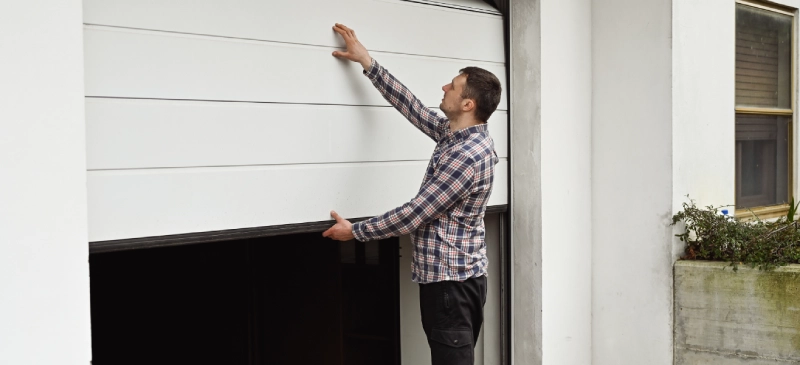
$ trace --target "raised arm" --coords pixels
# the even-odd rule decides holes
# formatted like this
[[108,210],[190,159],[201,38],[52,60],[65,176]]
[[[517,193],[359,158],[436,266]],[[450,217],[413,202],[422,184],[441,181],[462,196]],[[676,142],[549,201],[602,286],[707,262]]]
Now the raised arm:
[[371,57],[366,49],[358,40],[353,30],[341,24],[337,23],[333,28],[345,41],[347,49],[345,52],[338,51],[332,52],[335,57],[344,58],[361,64],[364,69],[364,74],[369,77],[373,84],[387,101],[399,111],[414,125],[421,131],[437,142],[446,132],[448,128],[448,120],[427,107],[416,97],[407,88]]

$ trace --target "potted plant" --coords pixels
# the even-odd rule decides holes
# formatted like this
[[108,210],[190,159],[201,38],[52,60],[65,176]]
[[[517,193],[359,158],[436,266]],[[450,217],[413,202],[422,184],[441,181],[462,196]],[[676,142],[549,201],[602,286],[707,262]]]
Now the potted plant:
[[798,208],[793,199],[786,216],[771,220],[763,220],[752,215],[750,220],[738,220],[720,213],[719,207],[698,208],[693,201],[683,204],[683,210],[673,216],[673,225],[683,224],[683,231],[676,236],[686,243],[685,253],[674,267],[674,338],[675,364],[777,364],[800,363],[800,264],[800,223],[794,219]]

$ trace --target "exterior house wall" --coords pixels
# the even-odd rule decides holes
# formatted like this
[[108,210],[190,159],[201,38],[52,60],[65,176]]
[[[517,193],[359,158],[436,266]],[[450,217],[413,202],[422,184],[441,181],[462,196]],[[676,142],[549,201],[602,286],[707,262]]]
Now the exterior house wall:
[[592,106],[592,45],[591,41],[592,23],[592,2],[588,0],[541,1],[541,90],[542,240],[542,298],[543,364],[583,365],[591,363],[592,329],[591,302],[592,248],[592,201],[591,192],[592,170],[591,160]]
[[[699,1],[675,0],[673,4],[673,52],[672,59],[673,89],[672,93],[673,133],[673,213],[682,210],[682,203],[687,201],[687,195],[701,206],[712,205],[733,205],[735,200],[735,114],[734,110],[735,76],[735,2],[707,0]],[[681,256],[684,245],[675,237],[673,253],[675,259]],[[676,227],[676,233],[682,228]]]
[[0,70],[0,174],[0,298],[0,364],[90,364],[91,346],[85,160],[85,131],[83,93],[83,65],[80,0],[33,0],[4,5],[0,15],[0,49],[2,64]]
[[[356,18],[325,2],[293,1],[276,13],[257,0],[217,9],[208,3],[170,1],[153,10],[153,3],[85,0],[83,35],[79,2],[15,2],[14,12],[2,12],[0,40],[13,49],[2,70],[4,138],[0,146],[4,179],[2,221],[0,262],[1,292],[13,294],[0,303],[0,363],[88,363],[90,344],[87,241],[125,238],[328,219],[330,207],[350,217],[377,214],[413,196],[432,145],[382,101],[356,66],[331,59],[330,51],[341,45],[329,28],[336,21],[354,26],[377,59],[433,106],[439,89],[460,67],[473,63],[503,74],[500,17],[393,1],[373,2],[374,12],[400,15]],[[734,2],[674,0],[553,1],[512,2],[512,86],[513,192],[512,198],[514,360],[526,364],[667,364],[672,362],[672,264],[682,248],[674,241],[670,218],[688,194],[702,205],[733,203]],[[447,34],[446,22],[478,21],[492,31],[471,34],[483,47],[456,47],[436,34]],[[499,110],[490,126],[502,159],[497,176],[506,177],[505,134],[504,112]],[[420,19],[416,43],[393,35],[407,16]],[[505,181],[498,179],[492,204],[505,204]],[[299,29],[292,12],[304,11],[305,24],[320,24],[320,29]],[[286,21],[277,36],[258,24]],[[86,46],[86,87],[83,91],[83,42]],[[189,5],[201,9],[192,17],[181,16]],[[800,0],[779,0],[780,4],[798,8]],[[269,68],[287,70],[282,75],[264,74]],[[303,135],[303,141],[287,140],[280,135]],[[359,1],[346,0],[344,5],[359,9]],[[346,126],[355,133],[339,133],[337,126]],[[319,79],[305,77],[310,69]]]
[[669,225],[673,207],[672,104],[671,0],[600,0],[592,2],[592,98],[592,326],[592,365],[638,364],[663,365],[672,364],[672,274],[672,229]]
[[[683,202],[687,201],[687,194],[701,206],[733,205],[735,201],[735,83],[736,5],[735,1],[713,1],[673,0],[673,7],[673,202],[673,212],[679,211]],[[676,327],[676,363],[708,362],[721,361],[727,363],[741,362],[774,361],[759,359],[712,358],[708,351],[702,352],[686,349],[687,317],[704,319],[696,313],[676,313]],[[702,332],[697,337],[697,343],[708,343],[720,347],[741,331],[737,327],[736,331],[714,333]],[[756,338],[729,347],[747,354],[748,346],[760,347],[765,353],[783,344],[777,336],[767,336],[771,338],[768,345],[760,346]],[[750,295],[739,295],[739,300],[750,304],[743,307],[751,310],[747,323],[762,323],[757,305],[752,305],[765,293],[750,293]],[[794,122],[794,196],[798,197],[797,143],[798,139],[797,116],[795,111]],[[675,267],[676,281],[686,281],[683,271],[696,264],[685,263]],[[676,306],[680,307],[686,296],[686,283],[675,290]],[[737,274],[737,278],[723,278],[721,285],[738,285],[747,277],[745,273]],[[770,2],[796,9],[800,8],[800,0],[779,0]],[[673,258],[677,259],[683,252],[685,246],[674,238]],[[708,310],[709,305],[685,305],[687,311]],[[797,56],[799,33],[795,18],[794,58]],[[797,69],[794,65],[795,99],[797,96]],[[727,308],[728,317],[735,318],[735,311]],[[731,300],[716,300],[720,303],[736,302]],[[675,233],[682,231],[682,227],[675,227]],[[765,356],[771,359],[779,356]],[[762,303],[761,307],[771,307]],[[762,334],[769,331],[761,329]],[[728,325],[721,320],[722,326]]]
[[[416,193],[434,143],[407,123],[374,89],[358,65],[333,58],[330,52],[343,45],[331,28],[336,21],[352,26],[378,62],[389,69],[429,106],[438,106],[443,86],[464,66],[475,65],[504,76],[501,16],[401,1],[342,0],[337,2],[310,0],[275,3],[245,0],[234,3],[185,1],[141,2],[124,0],[102,1],[85,1],[86,90],[90,241],[98,241],[328,220],[331,208],[348,218],[376,215],[408,201]],[[507,204],[507,112],[499,109],[488,123],[500,158],[490,205]],[[470,48],[451,41],[449,28],[468,23],[458,36],[474,39]],[[397,29],[412,29],[412,33],[397,37]],[[415,20],[415,27],[405,26],[410,18]]]
[[[673,142],[674,164],[674,195],[673,210],[680,210],[687,194],[701,206],[712,205],[733,205],[735,200],[735,23],[735,2],[674,0],[673,5],[673,103],[674,123]],[[771,3],[800,9],[800,0],[778,0]],[[682,253],[683,246],[677,240],[674,245],[676,258]],[[798,50],[798,30],[795,26],[795,58]],[[800,192],[795,182],[795,197]],[[798,128],[794,128],[796,142],[798,137]],[[795,145],[795,161],[797,161],[797,142]],[[797,82],[795,82],[795,98],[797,95]],[[794,168],[796,183],[798,169]]]
[[512,272],[512,364],[591,364],[591,304],[592,202],[591,195],[592,167],[591,163],[592,57],[591,49],[592,3],[588,1],[512,1],[510,13],[511,124],[512,172],[511,212]]

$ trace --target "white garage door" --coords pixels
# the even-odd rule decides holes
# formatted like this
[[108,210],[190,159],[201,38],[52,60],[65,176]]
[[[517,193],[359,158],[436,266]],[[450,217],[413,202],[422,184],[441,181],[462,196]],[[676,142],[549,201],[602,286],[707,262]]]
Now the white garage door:
[[[403,1],[395,0],[160,0],[84,0],[89,212],[90,242],[329,220],[331,208],[350,218],[378,215],[414,197],[434,144],[385,102],[360,71],[360,66],[332,58],[331,51],[344,45],[331,28],[336,21],[351,26],[376,58],[431,107],[441,100],[441,88],[463,67],[471,65],[487,68],[505,81],[502,18],[478,0]],[[507,116],[505,94],[489,125],[501,163],[497,166],[495,188],[489,205],[507,204]]]

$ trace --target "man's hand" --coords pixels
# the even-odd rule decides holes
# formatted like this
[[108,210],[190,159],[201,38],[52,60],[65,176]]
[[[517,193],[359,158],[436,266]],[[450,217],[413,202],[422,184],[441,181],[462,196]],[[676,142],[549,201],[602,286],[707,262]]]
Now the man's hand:
[[335,51],[333,52],[333,56],[340,58],[344,58],[351,61],[360,63],[365,70],[369,69],[372,59],[365,47],[360,43],[355,34],[355,31],[341,24],[336,23],[333,30],[342,36],[346,44],[347,52]]
[[346,241],[354,239],[354,236],[352,232],[352,224],[348,221],[339,216],[335,211],[331,211],[331,216],[335,219],[337,223],[323,233],[323,237],[327,237],[335,240],[342,241]]

